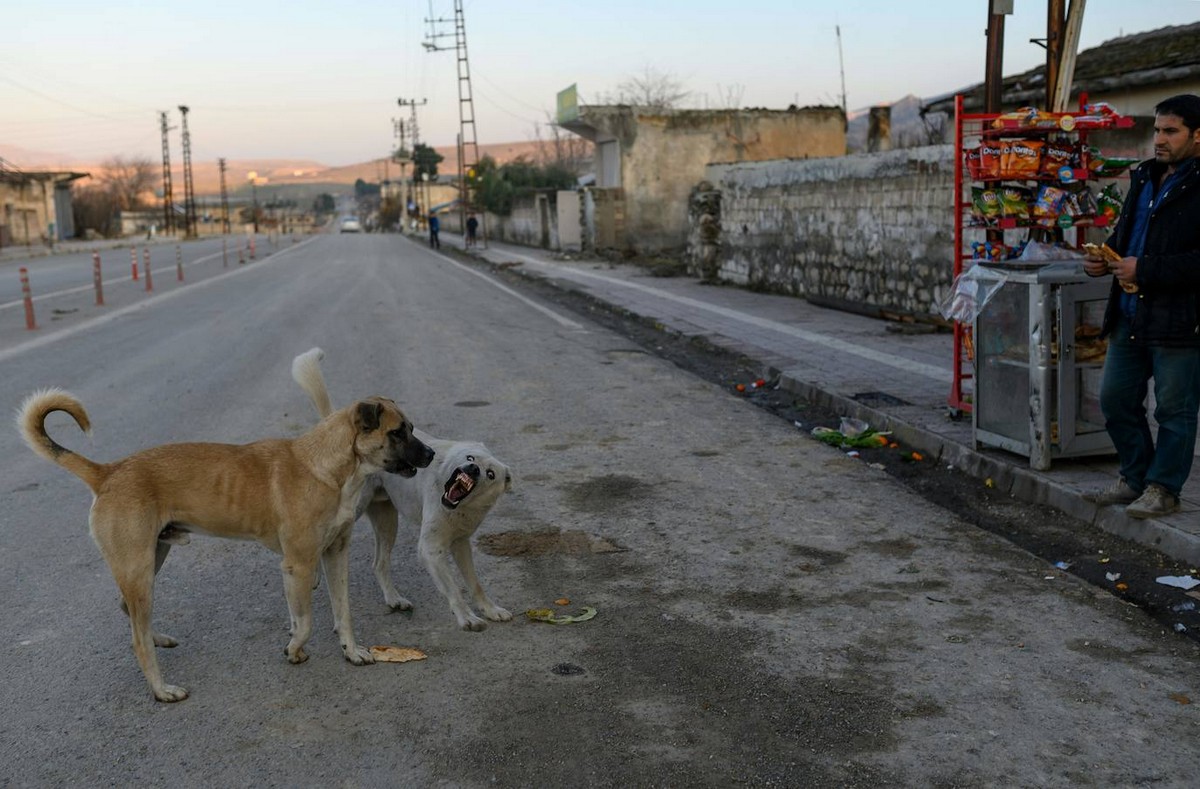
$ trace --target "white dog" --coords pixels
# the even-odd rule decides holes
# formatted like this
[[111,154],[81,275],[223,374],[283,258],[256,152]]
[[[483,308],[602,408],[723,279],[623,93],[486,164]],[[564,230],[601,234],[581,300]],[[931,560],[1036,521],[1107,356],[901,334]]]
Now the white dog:
[[[508,467],[496,459],[484,445],[477,442],[442,440],[414,430],[414,435],[435,451],[435,462],[409,479],[376,474],[368,478],[355,515],[367,514],[375,534],[374,573],[388,605],[395,610],[410,610],[413,605],[396,590],[390,576],[390,559],[397,533],[399,513],[410,523],[420,523],[419,555],[463,630],[479,631],[486,627],[486,621],[471,610],[449,566],[452,555],[477,607],[489,621],[510,621],[512,614],[491,600],[480,584],[474,566],[471,537],[500,496],[512,488],[512,476]],[[322,418],[333,411],[319,363],[325,354],[317,347],[293,359],[293,377],[310,398]]]

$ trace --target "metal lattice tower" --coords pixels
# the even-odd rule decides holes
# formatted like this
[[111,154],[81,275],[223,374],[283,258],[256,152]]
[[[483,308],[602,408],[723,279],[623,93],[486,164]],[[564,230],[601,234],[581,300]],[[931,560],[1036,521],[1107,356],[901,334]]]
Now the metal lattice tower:
[[197,222],[191,162],[190,137],[187,125],[187,115],[190,109],[186,106],[180,104],[179,108],[182,118],[182,146],[183,154],[184,196],[185,236],[192,237],[197,235]]
[[164,222],[163,233],[173,233],[175,229],[172,184],[172,177],[170,164],[169,143],[168,133],[171,128],[168,124],[168,113],[164,111],[159,114],[162,139],[163,199]]
[[[460,189],[460,222],[465,234],[466,218],[468,213],[476,213],[477,191],[475,180],[478,171],[479,159],[477,133],[470,76],[463,0],[455,0],[454,33],[457,67],[460,121],[458,169]],[[434,24],[451,21],[443,19],[428,19],[431,31],[423,45],[429,51],[441,51],[449,48],[439,46],[436,41],[448,35],[435,32]],[[485,248],[487,235],[485,215],[480,212],[480,242]]]
[[220,179],[220,194],[222,214],[222,226],[224,235],[231,232],[229,213],[228,195],[226,185],[226,162],[225,158],[219,158],[218,160]]

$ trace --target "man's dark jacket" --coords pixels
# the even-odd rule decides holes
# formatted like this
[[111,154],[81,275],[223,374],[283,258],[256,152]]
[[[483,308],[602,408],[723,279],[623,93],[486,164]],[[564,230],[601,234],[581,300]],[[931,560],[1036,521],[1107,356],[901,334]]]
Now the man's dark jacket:
[[[1137,303],[1130,334],[1131,342],[1176,347],[1200,347],[1200,160],[1194,158],[1181,164],[1182,174],[1163,199],[1157,200],[1152,210],[1142,253],[1139,257],[1136,271]],[[1125,257],[1133,225],[1133,212],[1140,192],[1163,174],[1166,165],[1149,160],[1139,165],[1132,174],[1129,188],[1120,217],[1106,243]],[[1114,278],[1105,315],[1102,336],[1106,336],[1114,329],[1120,310],[1120,298],[1123,292]]]

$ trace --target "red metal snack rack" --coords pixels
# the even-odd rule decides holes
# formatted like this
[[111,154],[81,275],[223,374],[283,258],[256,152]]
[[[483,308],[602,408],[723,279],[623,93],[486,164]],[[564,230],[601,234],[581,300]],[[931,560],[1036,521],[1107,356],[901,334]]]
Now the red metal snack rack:
[[[1110,112],[1100,115],[1087,115],[1087,94],[1082,94],[1079,103],[1079,111],[1071,113],[1019,112],[1000,114],[969,114],[964,112],[962,94],[955,97],[954,247],[953,274],[955,279],[974,263],[971,250],[967,249],[966,232],[983,230],[990,239],[1001,239],[1005,230],[1045,227],[1031,220],[1004,217],[983,229],[967,224],[971,216],[971,184],[998,186],[1002,183],[1073,183],[1097,179],[1089,162],[1088,136],[1090,132],[1133,126],[1133,119]],[[971,146],[985,141],[1018,138],[1041,139],[1052,136],[1070,136],[1077,141],[1081,157],[1077,167],[1065,167],[1056,175],[1032,175],[1015,177],[973,178],[966,164],[966,155]],[[953,380],[948,402],[952,412],[969,412],[972,408],[974,393],[973,367],[974,351],[971,326],[956,322],[953,327]],[[1083,244],[1087,227],[1104,227],[1107,223],[1105,217],[1099,215],[1092,219],[1061,228],[1065,237],[1077,246]]]

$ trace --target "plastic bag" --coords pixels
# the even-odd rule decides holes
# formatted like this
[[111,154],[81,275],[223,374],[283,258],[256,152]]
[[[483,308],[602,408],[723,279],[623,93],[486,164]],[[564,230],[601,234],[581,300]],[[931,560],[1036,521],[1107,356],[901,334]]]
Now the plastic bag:
[[984,278],[982,269],[976,265],[958,275],[948,293],[939,303],[939,311],[944,319],[970,325],[1007,280],[1002,274],[997,275],[994,270]]
[[1083,259],[1084,255],[1077,251],[1054,244],[1043,243],[1030,240],[1018,260],[1029,262],[1036,262],[1058,260],[1070,260]]

